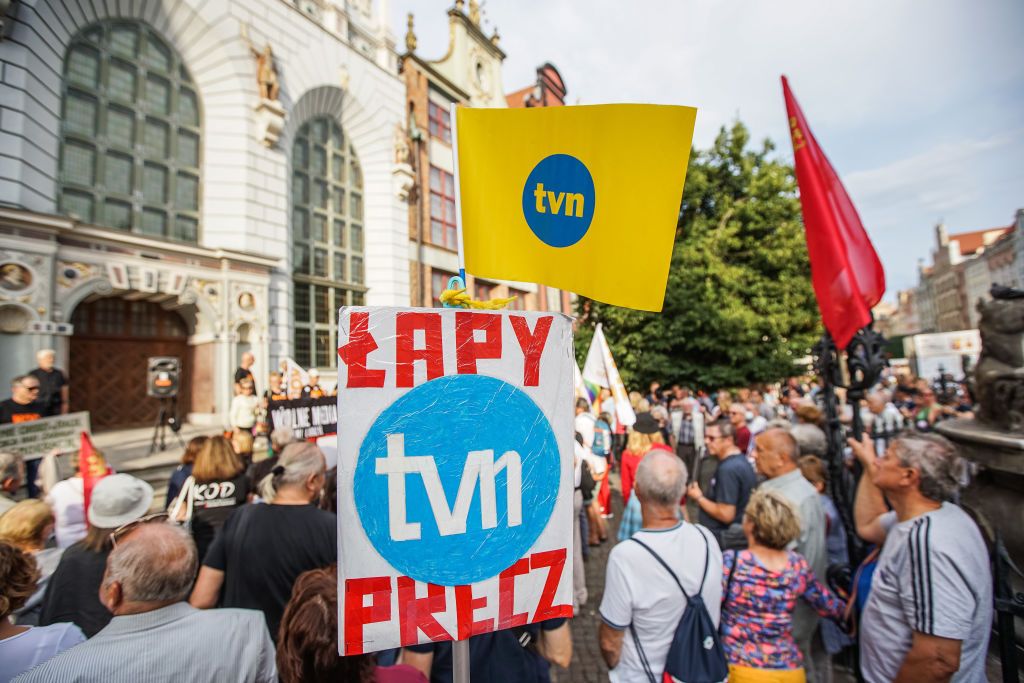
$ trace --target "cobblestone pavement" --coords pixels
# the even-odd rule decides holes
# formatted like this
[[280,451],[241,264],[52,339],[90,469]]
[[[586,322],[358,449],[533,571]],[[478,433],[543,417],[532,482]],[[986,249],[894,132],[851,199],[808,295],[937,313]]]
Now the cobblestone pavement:
[[612,508],[615,515],[609,522],[609,539],[599,547],[590,548],[589,558],[586,563],[586,578],[588,593],[588,602],[571,622],[571,627],[573,638],[573,657],[568,670],[562,669],[553,672],[552,680],[556,683],[602,683],[608,681],[608,670],[601,656],[598,641],[598,629],[600,621],[598,610],[602,598],[605,579],[605,569],[609,553],[614,544],[623,506],[619,488],[619,478],[617,474],[612,474]]

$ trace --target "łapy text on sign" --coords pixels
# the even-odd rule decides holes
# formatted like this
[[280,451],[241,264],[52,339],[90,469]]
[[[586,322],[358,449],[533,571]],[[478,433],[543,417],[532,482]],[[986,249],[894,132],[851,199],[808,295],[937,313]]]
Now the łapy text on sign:
[[432,641],[461,640],[477,634],[572,615],[572,404],[573,364],[570,319],[560,314],[458,310],[352,307],[340,310],[338,413],[339,652],[348,655]]

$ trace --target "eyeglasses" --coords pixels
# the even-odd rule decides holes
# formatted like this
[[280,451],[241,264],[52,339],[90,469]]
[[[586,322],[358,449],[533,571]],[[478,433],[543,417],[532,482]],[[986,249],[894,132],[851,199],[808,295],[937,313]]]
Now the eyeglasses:
[[40,391],[40,387],[39,385],[29,386],[21,385],[23,389],[25,389],[28,391]]
[[154,522],[162,521],[166,521],[169,516],[167,512],[159,512],[144,516],[136,520],[127,523],[119,527],[112,532],[110,537],[112,546],[116,546],[119,539],[122,539],[132,531],[142,525]]

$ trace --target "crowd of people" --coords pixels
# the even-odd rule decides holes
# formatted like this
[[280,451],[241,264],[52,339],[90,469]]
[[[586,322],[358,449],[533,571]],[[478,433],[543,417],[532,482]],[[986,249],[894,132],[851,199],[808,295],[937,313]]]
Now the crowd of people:
[[[588,490],[618,470],[624,507],[615,546],[610,552],[600,606],[600,644],[612,681],[652,681],[673,666],[670,654],[683,633],[688,603],[699,594],[716,629],[731,681],[832,681],[834,657],[850,647],[861,656],[846,659],[866,681],[983,681],[993,610],[988,548],[979,528],[957,504],[968,468],[951,443],[933,431],[937,421],[972,416],[971,398],[963,385],[935,386],[921,379],[892,377],[873,389],[860,405],[842,405],[841,420],[849,426],[857,409],[864,428],[861,439],[849,438],[840,459],[845,468],[862,468],[850,521],[859,543],[850,543],[841,513],[829,495],[829,440],[825,432],[822,386],[793,379],[777,387],[751,387],[734,391],[694,392],[678,385],[665,392],[654,382],[647,395],[629,394],[636,422],[622,431],[616,428],[611,394],[576,400],[577,464],[585,505],[579,517],[582,543],[577,559],[585,561],[587,547],[604,543],[604,536],[587,531],[597,516],[607,520],[611,511]],[[599,441],[607,421],[613,444],[606,454]],[[852,568],[850,552],[856,545],[869,550]],[[587,602],[587,587],[576,584],[577,605]],[[713,539],[706,557],[699,534],[705,532]]]
[[[576,399],[574,601],[578,617],[589,599],[584,570],[591,548],[613,542],[601,588],[599,642],[612,681],[647,683],[680,666],[690,671],[718,656],[731,681],[831,681],[833,656],[851,647],[859,651],[859,670],[866,681],[982,681],[993,606],[986,542],[970,517],[956,504],[967,470],[952,444],[932,431],[936,421],[969,414],[969,410],[937,409],[927,383],[903,382],[877,387],[857,409],[867,427],[863,438],[848,440],[846,460],[862,469],[851,514],[842,516],[829,494],[828,440],[822,428],[821,391],[795,380],[779,386],[694,393],[680,386],[630,395],[635,421],[625,425],[610,393]],[[124,473],[101,478],[84,501],[81,476],[73,476],[36,495],[26,487],[32,477],[20,457],[0,453],[0,681],[376,681],[449,683],[452,679],[452,644],[432,643],[354,657],[338,656],[336,473],[315,444],[295,441],[290,429],[271,432],[267,450],[252,447],[261,407],[285,392],[280,375],[272,375],[262,401],[257,395],[248,361],[236,375],[231,434],[192,438],[161,502],[147,483]],[[551,665],[568,666],[574,649],[570,619],[556,619],[472,637],[469,644],[472,681],[549,681]],[[853,571],[851,586],[834,580],[851,560],[847,531],[874,549]],[[22,391],[44,383],[33,374],[16,380]]]

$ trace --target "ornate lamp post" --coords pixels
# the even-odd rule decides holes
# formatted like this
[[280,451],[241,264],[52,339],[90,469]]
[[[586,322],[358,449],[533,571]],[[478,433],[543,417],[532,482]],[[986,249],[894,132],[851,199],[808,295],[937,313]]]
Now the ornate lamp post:
[[888,365],[884,350],[886,341],[882,334],[874,330],[872,323],[859,330],[845,349],[848,381],[844,383],[840,354],[830,334],[826,332],[812,350],[815,370],[824,383],[824,406],[826,421],[825,430],[828,443],[827,464],[829,469],[831,494],[844,524],[851,565],[855,567],[863,556],[863,543],[856,534],[853,516],[853,506],[857,483],[861,474],[861,465],[855,462],[852,470],[845,465],[846,433],[841,423],[836,388],[846,388],[847,403],[852,407],[852,437],[861,439],[864,427],[860,412],[860,402],[877,382],[883,369]]

